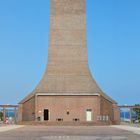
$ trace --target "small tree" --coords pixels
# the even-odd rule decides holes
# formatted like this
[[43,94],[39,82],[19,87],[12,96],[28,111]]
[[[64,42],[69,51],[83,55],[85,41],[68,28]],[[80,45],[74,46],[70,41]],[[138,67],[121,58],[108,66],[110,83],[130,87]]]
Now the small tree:
[[[135,108],[132,110],[136,112],[136,114],[137,120],[140,120],[140,108]],[[140,106],[140,104],[135,104],[135,106]]]
[[3,114],[4,113],[0,112],[0,119],[2,122],[3,118]]

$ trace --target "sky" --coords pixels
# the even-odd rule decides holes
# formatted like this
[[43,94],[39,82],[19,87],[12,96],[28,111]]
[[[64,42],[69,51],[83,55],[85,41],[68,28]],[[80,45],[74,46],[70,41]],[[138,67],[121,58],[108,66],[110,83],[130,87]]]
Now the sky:
[[[140,103],[140,7],[140,0],[87,0],[87,42],[89,63],[90,69],[94,78],[103,91],[117,101],[119,105],[132,105],[136,103]],[[45,70],[48,58],[48,47],[49,29],[50,25],[49,21],[50,7],[50,0],[0,0],[0,104],[16,104],[34,89],[41,79]]]

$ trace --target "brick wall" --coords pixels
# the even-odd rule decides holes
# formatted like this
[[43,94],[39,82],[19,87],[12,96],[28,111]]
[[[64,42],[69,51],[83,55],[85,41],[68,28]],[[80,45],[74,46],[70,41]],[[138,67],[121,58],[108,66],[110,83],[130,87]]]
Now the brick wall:
[[[37,99],[37,116],[42,118],[43,121],[44,111],[44,109],[49,109],[49,121],[55,122],[58,118],[62,118],[64,122],[70,122],[74,120],[72,119],[79,119],[79,121],[86,121],[86,110],[88,109],[92,109],[92,113],[93,121],[96,122],[97,120],[97,116],[99,115],[100,111],[100,100],[98,96],[38,96]],[[69,114],[66,113],[69,112]]]
[[24,103],[22,106],[22,121],[34,121],[35,119],[35,97],[32,98]]
[[109,116],[109,120],[112,122],[114,119],[113,108],[113,104],[112,103],[101,96],[100,101],[100,107],[101,105],[100,112],[101,116]]
[[[117,109],[117,104],[114,104],[102,97],[101,97],[100,101],[101,100],[100,102],[101,106],[100,112],[101,110],[101,116],[105,116],[108,115],[109,117],[110,124],[120,124],[120,112],[118,108]],[[116,105],[116,109],[115,107]]]

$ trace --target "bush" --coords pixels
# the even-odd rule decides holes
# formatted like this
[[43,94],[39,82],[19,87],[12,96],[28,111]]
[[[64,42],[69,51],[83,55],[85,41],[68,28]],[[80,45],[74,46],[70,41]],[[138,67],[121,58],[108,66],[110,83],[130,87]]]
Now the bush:
[[[135,108],[132,110],[136,112],[136,116],[137,120],[139,120],[140,122],[140,109],[139,108]],[[135,104],[135,106],[140,106],[140,104]]]
[[0,120],[3,121],[3,114],[4,113],[0,112]]

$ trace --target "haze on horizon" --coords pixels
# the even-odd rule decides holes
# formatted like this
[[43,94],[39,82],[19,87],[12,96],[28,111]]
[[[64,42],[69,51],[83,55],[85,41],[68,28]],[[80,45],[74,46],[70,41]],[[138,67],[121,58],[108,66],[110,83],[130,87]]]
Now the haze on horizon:
[[[89,58],[89,63],[90,69],[94,78],[97,82],[101,89],[118,102],[120,105],[125,104],[131,104],[140,103],[140,28],[140,1],[138,0],[92,0],[87,0],[87,43]],[[49,23],[49,15],[50,9],[49,0],[41,0],[43,1],[35,0],[7,0],[3,1],[1,0],[0,3],[0,104],[16,104],[34,89],[41,79],[44,73],[48,57]]]

